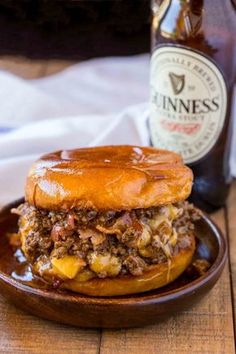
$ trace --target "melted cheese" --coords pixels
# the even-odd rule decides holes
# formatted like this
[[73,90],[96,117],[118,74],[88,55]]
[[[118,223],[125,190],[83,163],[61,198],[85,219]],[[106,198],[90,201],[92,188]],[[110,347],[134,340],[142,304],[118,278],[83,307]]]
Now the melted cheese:
[[119,258],[111,255],[109,254],[102,255],[98,255],[94,253],[91,254],[90,267],[93,272],[103,274],[106,276],[110,276],[112,277],[118,275],[121,269],[121,262]]
[[73,279],[82,269],[86,264],[85,263],[82,259],[76,256],[72,256],[68,255],[64,257],[59,259],[55,258],[52,258],[51,262],[53,267],[53,271],[59,276],[61,277],[61,276],[69,279]]
[[85,282],[95,277],[95,274],[91,271],[89,269],[85,269],[83,270],[77,274],[75,278],[76,278],[76,281],[81,282]]
[[[172,223],[179,215],[179,209],[172,205],[162,206],[160,214],[156,214],[153,218],[149,220],[149,225],[154,235],[153,238],[162,250],[168,259],[171,257],[171,248],[170,246],[174,247],[177,242],[177,231],[173,228]],[[149,238],[147,236],[147,231],[145,232],[140,239],[139,248],[139,252],[141,256],[146,257],[155,257],[155,251],[152,246],[150,246]]]
[[151,236],[150,232],[151,232],[147,225],[142,225],[143,227],[142,233],[139,238],[137,244],[138,248],[141,249],[142,249],[149,245],[151,241]]

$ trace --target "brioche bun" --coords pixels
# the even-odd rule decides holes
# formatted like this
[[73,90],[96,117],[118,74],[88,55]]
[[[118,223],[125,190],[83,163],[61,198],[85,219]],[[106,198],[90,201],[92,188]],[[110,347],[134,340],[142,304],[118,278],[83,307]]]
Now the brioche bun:
[[188,197],[191,191],[193,176],[192,171],[184,165],[181,156],[175,153],[150,147],[124,146],[105,146],[101,147],[59,151],[45,155],[35,162],[31,169],[27,179],[25,193],[26,199],[31,205],[52,210],[78,208],[102,210],[127,210],[139,208],[145,208],[172,203],[184,200]]

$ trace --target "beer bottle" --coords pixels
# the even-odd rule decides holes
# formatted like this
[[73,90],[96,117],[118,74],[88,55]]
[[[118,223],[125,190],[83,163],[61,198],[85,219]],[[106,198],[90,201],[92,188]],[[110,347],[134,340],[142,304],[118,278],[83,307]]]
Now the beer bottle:
[[235,75],[236,53],[236,12],[231,0],[163,0],[159,6],[160,0],[153,0],[152,5],[153,14],[152,29],[152,50],[150,80],[151,91],[149,124],[152,144],[157,147],[176,151],[183,155],[184,160],[193,170],[195,178],[191,199],[198,206],[208,211],[213,210],[223,205],[227,197],[231,180],[229,166],[229,157],[232,126],[231,107]]

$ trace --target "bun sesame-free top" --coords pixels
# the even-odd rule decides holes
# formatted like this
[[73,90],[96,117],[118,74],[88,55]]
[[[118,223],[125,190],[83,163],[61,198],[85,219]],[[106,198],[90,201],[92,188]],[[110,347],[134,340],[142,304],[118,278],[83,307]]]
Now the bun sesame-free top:
[[29,203],[39,207],[54,209],[81,208],[127,210],[137,208],[145,208],[177,202],[186,199],[191,191],[193,176],[191,170],[183,164],[182,158],[178,154],[164,150],[160,150],[150,147],[126,146],[104,146],[100,147],[60,151],[42,156],[32,167],[28,176],[26,186],[26,199]]

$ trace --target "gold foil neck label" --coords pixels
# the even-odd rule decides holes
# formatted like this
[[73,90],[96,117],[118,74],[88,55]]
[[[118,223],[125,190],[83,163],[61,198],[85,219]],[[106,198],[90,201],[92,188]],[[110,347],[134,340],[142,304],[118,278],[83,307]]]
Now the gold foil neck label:
[[226,85],[222,73],[212,61],[206,57],[196,52],[184,48],[171,46],[157,48],[153,54],[151,60],[150,84],[151,88],[150,111],[150,123],[151,137],[153,145],[160,148],[176,151],[182,155],[185,163],[193,163],[199,160],[207,154],[213,147],[217,141],[223,128],[226,114],[227,102],[227,94]]

